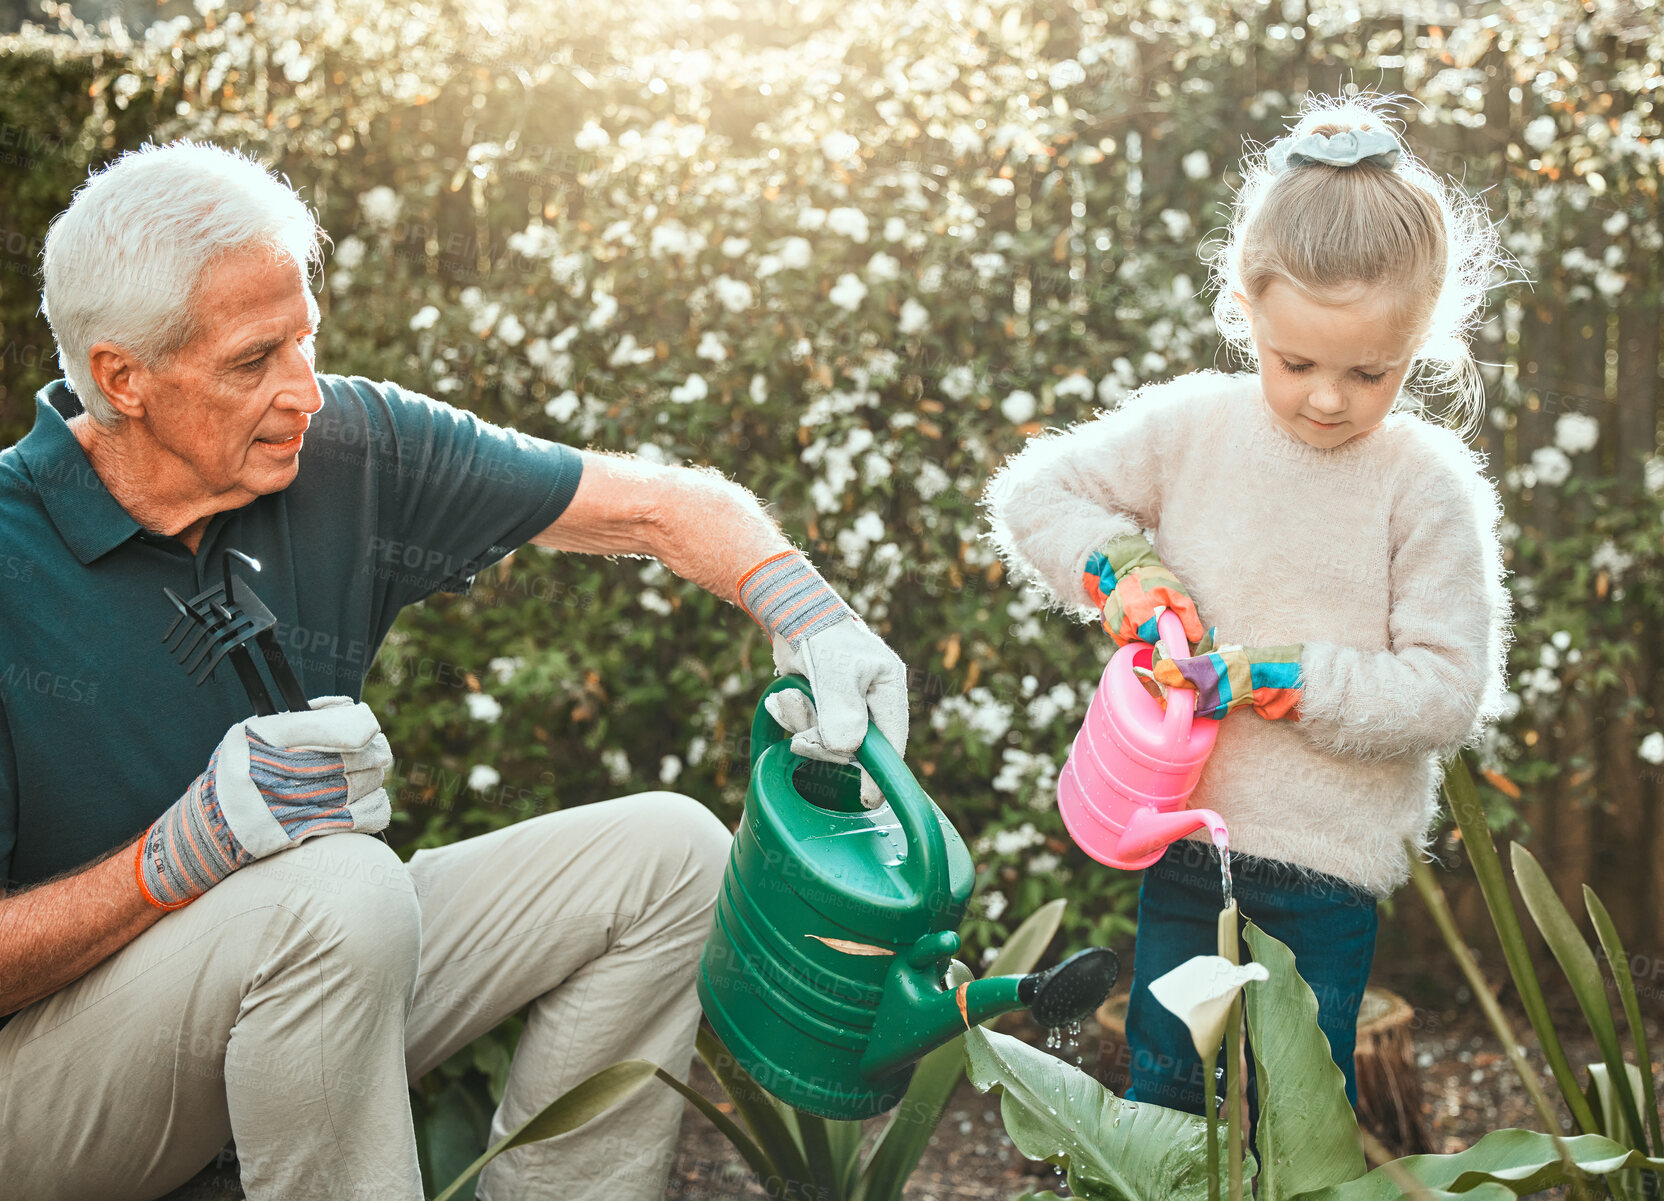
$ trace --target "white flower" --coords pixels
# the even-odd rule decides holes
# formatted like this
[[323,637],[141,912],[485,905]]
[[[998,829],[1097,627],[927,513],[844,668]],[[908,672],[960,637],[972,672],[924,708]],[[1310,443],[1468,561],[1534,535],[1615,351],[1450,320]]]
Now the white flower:
[[616,314],[619,307],[617,300],[612,294],[602,291],[593,294],[592,299],[594,307],[585,322],[585,328],[598,331],[608,325]]
[[697,357],[703,358],[715,362],[723,362],[728,356],[728,351],[720,336],[712,331],[704,331],[695,353]]
[[1628,284],[1627,276],[1608,267],[1602,267],[1596,273],[1594,279],[1594,288],[1609,300],[1616,299],[1624,292]]
[[503,317],[497,324],[494,331],[497,338],[509,346],[515,346],[523,339],[525,332],[524,326],[512,313]]
[[781,271],[785,264],[779,254],[769,253],[761,256],[757,262],[756,271],[757,278],[767,278]]
[[1209,157],[1204,150],[1196,149],[1185,155],[1181,161],[1182,168],[1187,177],[1193,180],[1200,180],[1205,178],[1210,174],[1211,166]]
[[752,378],[748,390],[748,395],[753,403],[760,405],[766,402],[768,395],[766,377],[761,373],[755,373]]
[[1533,451],[1531,458],[1531,468],[1538,481],[1553,487],[1562,484],[1570,475],[1572,471],[1571,461],[1558,447],[1539,447]]
[[998,855],[1009,856],[1044,843],[1044,836],[1030,822],[1025,822],[1018,828],[998,831],[992,835],[990,842],[991,848]]
[[673,754],[662,757],[659,772],[659,778],[662,783],[668,786],[673,785],[681,773],[683,766],[682,760]]
[[808,240],[799,236],[792,236],[779,241],[774,247],[781,265],[785,268],[799,270],[807,268],[812,263],[812,247]]
[[1095,391],[1094,385],[1085,374],[1077,372],[1067,377],[1054,387],[1054,397],[1061,398],[1073,396],[1085,400],[1091,399]]
[[494,657],[488,663],[488,668],[493,674],[499,685],[506,685],[524,664],[523,657],[515,656],[513,657]]
[[1664,457],[1654,455],[1648,458],[1643,465],[1645,487],[1653,494],[1664,492]]
[[718,302],[731,313],[739,313],[750,307],[753,301],[753,291],[747,283],[722,275],[712,282],[711,286]]
[[622,336],[608,359],[608,366],[615,367],[637,365],[650,361],[657,356],[653,347],[639,347],[633,333],[626,332]]
[[1605,539],[1592,554],[1590,562],[1592,568],[1598,572],[1604,570],[1616,581],[1635,563],[1633,556],[1621,552],[1611,539]]
[[1629,227],[1629,216],[1623,212],[1615,212],[1602,223],[1602,230],[1610,236],[1616,237]]
[[669,397],[672,402],[680,404],[685,404],[704,399],[708,396],[708,387],[701,375],[696,373],[689,375],[683,384],[671,390]]
[[886,241],[893,242],[899,241],[906,237],[908,232],[905,220],[898,216],[887,217],[884,227],[883,235]]
[[1001,403],[1000,408],[1003,415],[1014,424],[1022,425],[1032,419],[1036,410],[1036,398],[1026,390],[1016,390],[1009,394]]
[[867,277],[877,282],[888,282],[896,280],[900,277],[901,267],[899,260],[879,250],[871,257],[866,268]]
[[825,226],[828,214],[826,210],[811,206],[804,206],[799,209],[798,216],[799,228],[809,231],[817,231]]
[[1000,890],[989,890],[983,894],[981,898],[984,916],[991,921],[998,921],[1008,906],[1008,900]]
[[488,694],[476,692],[471,692],[466,695],[465,700],[471,719],[489,723],[494,722],[500,717],[503,710],[501,704]]
[[422,307],[411,319],[409,325],[410,329],[418,331],[429,329],[435,325],[440,315],[440,310],[431,303]]
[[499,784],[501,778],[499,772],[491,766],[476,763],[470,770],[467,783],[469,789],[478,792],[488,792]]
[[915,490],[922,500],[929,501],[947,489],[951,483],[951,478],[940,466],[933,462],[927,461],[920,466],[913,481]]
[[614,784],[621,784],[628,780],[631,773],[630,765],[625,750],[614,747],[603,750],[600,757],[603,766]]
[[853,313],[860,305],[868,293],[866,285],[854,273],[843,273],[827,296],[834,305]]
[[359,195],[360,209],[366,221],[375,226],[391,226],[397,223],[402,209],[402,200],[392,188],[385,185],[379,185]]
[[845,162],[857,154],[861,147],[860,139],[841,131],[833,131],[824,135],[819,142],[819,148],[825,157],[834,162]]
[[669,616],[673,611],[673,606],[670,601],[652,588],[647,588],[640,591],[637,596],[638,603],[647,610],[661,616]]
[[961,400],[970,394],[975,384],[975,373],[969,365],[960,364],[950,369],[941,376],[940,385],[942,392],[951,399]]
[[577,413],[577,404],[579,404],[579,397],[570,387],[543,406],[542,411],[558,421],[571,421],[573,413]]
[[1043,852],[1031,858],[1028,864],[1028,870],[1031,875],[1044,875],[1054,872],[1060,865],[1061,861],[1058,856],[1050,852]]
[[1150,991],[1157,1001],[1185,1023],[1190,1032],[1197,1052],[1204,1061],[1216,1054],[1223,1039],[1230,1006],[1243,986],[1249,981],[1269,981],[1269,970],[1262,964],[1252,962],[1238,966],[1217,954],[1193,957],[1149,984]]
[[869,222],[865,213],[854,207],[843,206],[834,208],[827,213],[826,226],[829,231],[845,236],[858,243],[867,242],[869,235]]
[[906,336],[926,330],[929,325],[929,311],[915,299],[909,297],[902,305],[898,321],[898,331]]
[[1651,764],[1664,763],[1664,733],[1655,731],[1646,735],[1641,742],[1637,752],[1640,758]]
[[364,257],[366,246],[362,240],[355,236],[348,236],[337,245],[334,260],[336,265],[349,271],[357,269]]
[[1557,136],[1557,123],[1552,116],[1544,115],[1536,118],[1527,124],[1523,132],[1523,139],[1533,150],[1543,151],[1553,144]]
[[607,131],[593,120],[588,120],[574,139],[574,145],[578,150],[591,153],[606,147],[611,142]]
[[721,244],[722,253],[728,258],[736,258],[744,255],[750,246],[750,241],[746,237],[730,236],[725,238]]
[[1193,228],[1190,215],[1184,211],[1172,208],[1166,208],[1160,212],[1159,217],[1166,228],[1169,236],[1175,240],[1182,240],[1189,236]]
[[1002,198],[1012,195],[1015,190],[1015,185],[1011,180],[1000,176],[990,176],[984,186],[989,193],[996,197]]
[[1086,80],[1086,72],[1077,60],[1066,59],[1053,64],[1049,72],[1048,81],[1050,88],[1055,91],[1060,91]]

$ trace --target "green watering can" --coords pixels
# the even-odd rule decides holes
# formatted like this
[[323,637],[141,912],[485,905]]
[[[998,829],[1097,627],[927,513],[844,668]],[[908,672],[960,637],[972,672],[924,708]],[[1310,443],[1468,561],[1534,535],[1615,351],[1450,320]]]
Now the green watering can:
[[[854,1121],[884,1112],[902,1099],[917,1059],[977,1022],[1027,1006],[1042,1026],[1055,1027],[1081,1020],[1104,1002],[1118,975],[1118,959],[1108,948],[1085,949],[1044,973],[981,979],[951,990],[943,981],[974,881],[973,864],[962,840],[874,724],[857,754],[888,802],[870,811],[861,805],[858,769],[793,755],[787,735],[759,702],[752,729],[751,774],[745,807],[700,965],[697,989],[707,1019],[736,1060],[772,1095],[808,1113]],[[810,692],[801,676],[774,681],[763,697],[789,687]]]

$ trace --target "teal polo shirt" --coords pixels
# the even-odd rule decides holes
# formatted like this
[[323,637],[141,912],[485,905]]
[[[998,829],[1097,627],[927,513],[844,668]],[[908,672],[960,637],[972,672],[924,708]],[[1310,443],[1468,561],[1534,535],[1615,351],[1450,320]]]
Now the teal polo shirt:
[[252,714],[252,705],[229,661],[199,688],[169,654],[162,637],[174,616],[164,585],[187,599],[220,580],[221,551],[230,546],[260,560],[261,573],[242,572],[277,618],[279,639],[308,696],[345,695],[358,700],[369,664],[402,608],[438,591],[467,591],[474,574],[540,533],[560,516],[578,488],[582,460],[575,449],[491,425],[472,414],[385,382],[319,374],[323,408],[313,416],[291,485],[211,518],[196,554],[174,538],[145,530],[111,497],[66,423],[82,406],[62,379],[40,390],[32,432],[0,454],[0,877],[12,890],[81,866],[138,835],[176,800],[202,770],[230,725]]

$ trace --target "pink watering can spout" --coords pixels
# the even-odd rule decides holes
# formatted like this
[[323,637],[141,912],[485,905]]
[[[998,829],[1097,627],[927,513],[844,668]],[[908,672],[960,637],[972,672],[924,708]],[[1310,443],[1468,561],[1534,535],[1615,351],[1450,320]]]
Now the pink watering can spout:
[[[1215,811],[1185,808],[1217,737],[1218,720],[1195,716],[1193,689],[1171,688],[1165,704],[1147,690],[1134,668],[1150,669],[1154,648],[1132,641],[1118,650],[1107,666],[1058,781],[1059,811],[1072,838],[1094,859],[1117,868],[1135,870],[1154,864],[1171,842],[1205,826],[1216,845],[1226,845],[1226,825]],[[1190,653],[1180,617],[1168,610],[1157,620],[1161,638],[1177,656]]]

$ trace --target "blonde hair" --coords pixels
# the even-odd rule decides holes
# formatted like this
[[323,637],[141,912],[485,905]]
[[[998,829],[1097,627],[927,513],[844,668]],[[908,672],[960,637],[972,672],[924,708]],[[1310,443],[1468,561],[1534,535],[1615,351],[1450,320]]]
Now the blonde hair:
[[[1359,286],[1387,286],[1398,292],[1397,323],[1403,332],[1420,335],[1401,395],[1422,411],[1432,397],[1449,394],[1464,439],[1476,433],[1485,408],[1484,386],[1467,341],[1478,321],[1491,276],[1502,260],[1498,238],[1482,203],[1439,177],[1404,148],[1392,168],[1368,160],[1341,167],[1309,162],[1276,171],[1265,147],[1250,147],[1227,238],[1213,251],[1210,267],[1218,289],[1213,314],[1224,340],[1249,365],[1258,366],[1249,319],[1233,294],[1257,300],[1272,281],[1283,280],[1320,304]],[[1352,98],[1313,95],[1307,99],[1288,137],[1375,129],[1398,134],[1386,114],[1392,98],[1369,95]]]

